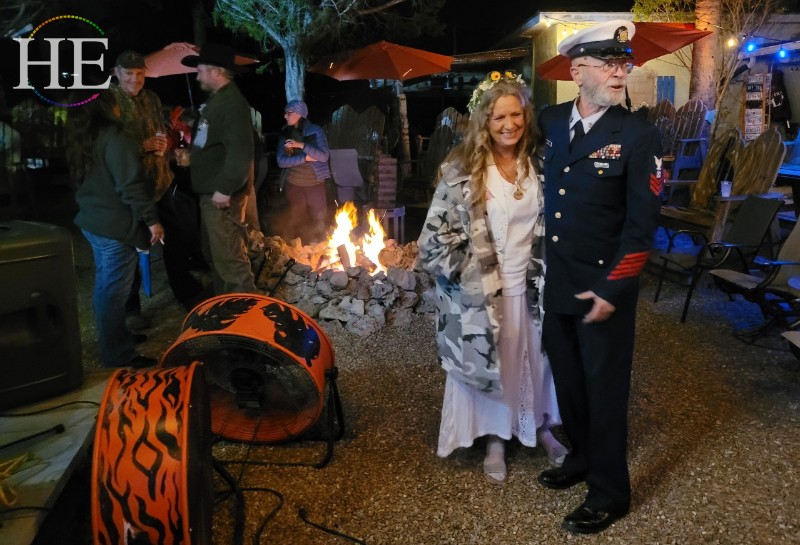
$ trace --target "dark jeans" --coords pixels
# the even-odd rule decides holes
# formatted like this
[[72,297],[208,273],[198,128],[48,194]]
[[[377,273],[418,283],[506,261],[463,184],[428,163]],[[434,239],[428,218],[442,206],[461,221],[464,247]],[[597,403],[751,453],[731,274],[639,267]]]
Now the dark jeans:
[[138,258],[136,250],[133,246],[81,230],[92,248],[95,265],[95,279],[93,295],[93,305],[103,366],[114,367],[125,365],[136,356],[132,335],[125,325],[124,301],[130,292],[130,288],[134,273],[138,266]]

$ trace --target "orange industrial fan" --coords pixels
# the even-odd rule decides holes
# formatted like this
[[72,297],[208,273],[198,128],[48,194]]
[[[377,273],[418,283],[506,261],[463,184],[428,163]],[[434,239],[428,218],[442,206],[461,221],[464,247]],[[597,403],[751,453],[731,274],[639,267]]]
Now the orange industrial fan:
[[336,407],[341,412],[335,382],[334,351],[328,337],[314,320],[298,309],[282,301],[265,296],[249,294],[227,294],[208,299],[193,309],[184,320],[181,334],[160,360],[163,368],[185,365],[194,361],[203,361],[208,384],[212,432],[225,439],[256,443],[272,443],[297,438],[318,420],[325,406],[327,380],[331,381]]
[[204,377],[197,362],[185,367],[138,372],[119,370],[110,379],[100,406],[95,435],[91,489],[91,515],[95,545],[111,545],[138,543],[209,545],[211,540],[212,486],[211,436]]

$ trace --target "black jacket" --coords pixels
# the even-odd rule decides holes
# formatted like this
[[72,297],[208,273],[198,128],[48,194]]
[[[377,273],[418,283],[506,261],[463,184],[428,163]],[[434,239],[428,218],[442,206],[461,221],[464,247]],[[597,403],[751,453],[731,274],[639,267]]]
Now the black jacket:
[[569,102],[544,109],[538,118],[544,142],[540,150],[544,165],[545,189],[545,255],[547,267],[544,294],[544,310],[576,315],[587,313],[591,303],[578,300],[573,295],[590,290],[616,306],[635,300],[638,290],[638,277],[651,249],[659,215],[662,174],[659,132],[654,125],[618,106],[610,107],[571,152],[569,140],[569,119],[573,103]]

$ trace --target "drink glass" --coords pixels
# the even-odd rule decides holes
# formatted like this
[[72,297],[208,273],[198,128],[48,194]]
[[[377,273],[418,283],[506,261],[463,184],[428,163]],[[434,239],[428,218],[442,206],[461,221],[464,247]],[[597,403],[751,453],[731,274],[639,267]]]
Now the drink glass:
[[[164,157],[164,151],[162,150],[157,150],[153,152],[155,153],[154,154],[160,157]],[[157,131],[155,135],[157,137],[163,137],[165,136],[164,132],[160,131]]]
[[726,198],[731,196],[732,182],[727,180],[720,181],[720,193],[721,197]]

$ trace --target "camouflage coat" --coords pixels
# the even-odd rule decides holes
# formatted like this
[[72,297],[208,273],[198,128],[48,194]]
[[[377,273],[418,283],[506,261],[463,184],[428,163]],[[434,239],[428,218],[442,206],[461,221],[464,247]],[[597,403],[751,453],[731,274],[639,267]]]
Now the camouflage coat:
[[[499,395],[501,391],[499,358],[497,347],[499,342],[502,305],[502,286],[499,263],[488,225],[485,200],[468,208],[471,192],[468,175],[451,164],[443,164],[442,169],[443,175],[436,190],[419,239],[419,267],[433,275],[437,294],[437,345],[441,366],[456,378],[485,392]],[[535,233],[530,263],[528,267],[527,292],[532,317],[537,320],[541,317],[540,291],[543,286],[543,264],[541,253],[543,232],[542,193],[539,189],[539,214],[533,227]]]

